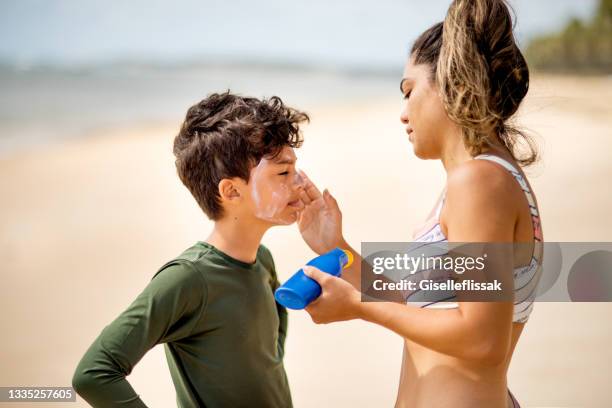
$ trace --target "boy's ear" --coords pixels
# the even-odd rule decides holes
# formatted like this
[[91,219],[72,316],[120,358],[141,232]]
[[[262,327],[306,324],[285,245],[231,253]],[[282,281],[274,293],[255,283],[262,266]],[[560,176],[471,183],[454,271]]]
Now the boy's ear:
[[223,201],[234,201],[239,200],[242,196],[240,191],[240,187],[238,184],[241,179],[235,178],[231,179],[223,179],[219,182],[218,187],[220,196]]

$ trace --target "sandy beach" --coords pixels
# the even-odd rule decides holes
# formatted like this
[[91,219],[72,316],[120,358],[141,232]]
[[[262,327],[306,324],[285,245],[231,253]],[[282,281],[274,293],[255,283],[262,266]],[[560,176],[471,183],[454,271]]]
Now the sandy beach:
[[[3,155],[0,159],[0,301],[2,334],[0,344],[0,386],[69,386],[77,362],[103,327],[128,306],[160,266],[196,241],[205,238],[211,226],[176,175],[170,146],[180,123],[169,121],[141,122],[96,130],[84,137],[64,140]],[[350,102],[311,102],[305,105],[312,122],[304,128],[305,145],[297,151],[299,164],[321,188],[326,187],[337,197],[344,215],[345,237],[355,248],[363,241],[405,241],[415,225],[427,215],[444,184],[444,171],[440,163],[416,159],[398,118],[402,100],[397,97],[361,99]],[[612,241],[612,194],[609,183],[612,177],[612,77],[577,78],[558,76],[534,76],[528,97],[520,112],[520,123],[537,138],[543,160],[526,171],[539,200],[546,241]],[[509,387],[524,407],[612,407],[607,370],[612,364],[612,304],[538,303],[517,347],[509,374]],[[356,321],[316,327],[305,312],[291,312],[285,362],[295,407],[392,407],[396,398],[403,339],[379,327]],[[127,379],[150,407],[175,407],[173,388],[161,345],[156,347],[144,357]],[[263,241],[274,254],[280,279],[284,280],[314,255],[300,239],[296,226],[271,229]],[[80,397],[70,407],[87,407]]]

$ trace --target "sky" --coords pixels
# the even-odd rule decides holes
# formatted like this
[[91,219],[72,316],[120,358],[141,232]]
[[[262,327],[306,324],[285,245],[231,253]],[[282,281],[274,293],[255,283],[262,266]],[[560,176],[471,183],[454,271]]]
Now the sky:
[[[170,64],[195,62],[248,61],[357,67],[380,67],[395,66],[403,61],[410,44],[423,30],[444,17],[449,0],[379,0],[375,1],[345,0],[306,0],[302,1],[280,0],[183,0],[169,1],[147,0],[0,0],[0,63],[22,66],[45,64],[68,66],[87,65],[125,61],[137,61]],[[533,35],[560,28],[571,16],[589,18],[596,6],[597,0],[509,0],[517,14],[517,37],[522,45]]]

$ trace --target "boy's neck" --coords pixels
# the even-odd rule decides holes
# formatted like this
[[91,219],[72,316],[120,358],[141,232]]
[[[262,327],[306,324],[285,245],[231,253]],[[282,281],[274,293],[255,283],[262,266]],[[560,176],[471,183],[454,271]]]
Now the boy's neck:
[[228,217],[215,222],[213,230],[205,241],[209,244],[233,258],[246,263],[255,263],[257,254],[262,238],[268,227],[262,226],[256,227],[252,224],[246,225],[239,220],[232,217]]

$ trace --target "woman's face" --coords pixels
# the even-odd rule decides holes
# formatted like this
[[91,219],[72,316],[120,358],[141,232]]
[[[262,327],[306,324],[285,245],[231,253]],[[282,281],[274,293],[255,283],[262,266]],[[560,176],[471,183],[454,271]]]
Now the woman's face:
[[405,102],[400,117],[401,122],[405,125],[416,156],[422,159],[439,159],[450,132],[458,127],[449,119],[443,106],[442,101],[428,65],[421,64],[415,65],[411,57],[405,66],[401,87]]

